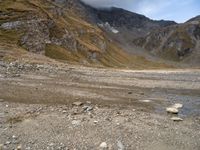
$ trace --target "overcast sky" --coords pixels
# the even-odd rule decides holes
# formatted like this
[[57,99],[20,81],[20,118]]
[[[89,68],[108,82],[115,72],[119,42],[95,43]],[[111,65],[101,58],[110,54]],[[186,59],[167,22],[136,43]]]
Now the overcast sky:
[[184,22],[189,19],[198,15],[200,15],[200,0],[81,0],[93,6],[98,7],[109,7],[113,6],[122,8],[135,12],[145,15],[150,18],[153,19],[159,20],[163,19],[168,20],[174,20],[179,23]]

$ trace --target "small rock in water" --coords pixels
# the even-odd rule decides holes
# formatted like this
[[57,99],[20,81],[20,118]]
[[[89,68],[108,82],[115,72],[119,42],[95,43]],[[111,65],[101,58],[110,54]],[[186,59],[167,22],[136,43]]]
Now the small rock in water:
[[75,106],[79,106],[83,105],[83,103],[78,101],[76,102],[74,102],[73,105]]
[[118,150],[124,150],[125,148],[121,141],[119,141],[117,142]]
[[172,117],[171,120],[176,121],[183,121],[183,119],[179,117]]
[[167,109],[166,107],[166,111],[169,113],[178,114],[178,112],[179,112],[177,108],[172,107],[168,107]]
[[106,142],[102,142],[100,145],[100,148],[103,149],[107,149],[108,147],[107,143]]
[[177,103],[172,106],[173,107],[178,109],[183,107],[183,104]]

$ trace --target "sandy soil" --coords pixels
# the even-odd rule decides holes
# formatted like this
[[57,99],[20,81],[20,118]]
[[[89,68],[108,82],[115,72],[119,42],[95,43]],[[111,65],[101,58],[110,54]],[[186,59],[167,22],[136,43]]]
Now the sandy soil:
[[[175,150],[179,149],[184,150],[200,150],[200,144],[200,70],[157,70],[141,71],[127,70],[90,68],[78,66],[71,66],[57,67],[45,65],[11,64],[7,64],[0,62],[0,115],[0,149],[13,149],[18,147],[20,149],[68,149],[87,150],[100,149],[99,145],[103,142],[107,142],[107,149],[117,149],[160,150]],[[184,119],[180,122],[175,122],[169,119],[173,116],[165,112],[166,107],[178,102],[184,105],[178,116]],[[80,106],[75,106],[71,104],[77,101],[83,102]]]

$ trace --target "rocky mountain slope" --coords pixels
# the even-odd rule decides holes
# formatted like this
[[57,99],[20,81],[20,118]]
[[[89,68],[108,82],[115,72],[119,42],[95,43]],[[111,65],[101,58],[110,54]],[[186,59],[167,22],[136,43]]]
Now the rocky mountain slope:
[[131,56],[118,47],[116,43],[105,34],[104,30],[96,25],[101,22],[96,14],[97,10],[84,4],[78,0],[34,0],[36,1],[28,0],[8,0],[0,2],[0,58],[4,60],[12,60],[18,58],[24,54],[31,54],[35,53],[40,55],[42,54],[51,58],[63,60],[70,62],[84,64],[90,64],[104,66],[133,67],[139,68],[143,66],[154,68],[165,66],[160,64],[151,62],[140,56]]
[[193,66],[199,66],[200,62],[200,21],[199,17],[194,17],[196,18],[191,19],[185,23],[158,29],[157,30],[150,33],[146,36],[138,39],[135,39],[134,42],[135,44],[144,48],[148,51],[149,51],[154,55],[161,57],[165,59],[171,60],[179,62],[188,63],[192,65]]
[[123,9],[113,7],[109,9],[101,9],[97,10],[97,16],[102,22],[106,23],[106,22],[110,24],[110,25],[118,30],[123,33],[123,31],[124,33],[127,29],[130,35],[131,33],[132,38],[134,38],[146,35],[149,32],[158,28],[160,28],[176,24],[175,22],[171,21],[163,21],[165,20],[155,21],[150,19],[142,15],[128,11]]

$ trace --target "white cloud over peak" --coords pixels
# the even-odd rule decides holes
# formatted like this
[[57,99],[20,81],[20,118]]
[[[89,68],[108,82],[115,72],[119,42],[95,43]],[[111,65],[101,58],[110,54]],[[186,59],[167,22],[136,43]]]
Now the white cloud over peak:
[[200,14],[200,1],[198,0],[149,0],[81,0],[84,2],[92,6],[97,7],[113,7],[111,6],[123,8],[131,11],[145,15],[153,19],[161,20],[160,19],[174,20],[178,22],[183,22],[190,18]]

